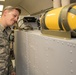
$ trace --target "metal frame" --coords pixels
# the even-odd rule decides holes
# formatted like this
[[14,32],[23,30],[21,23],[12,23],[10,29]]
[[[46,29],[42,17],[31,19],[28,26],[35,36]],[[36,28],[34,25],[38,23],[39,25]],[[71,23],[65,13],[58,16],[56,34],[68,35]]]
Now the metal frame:
[[71,39],[71,32],[69,31],[61,31],[49,30],[42,29],[41,31],[43,34],[53,36],[58,37]]

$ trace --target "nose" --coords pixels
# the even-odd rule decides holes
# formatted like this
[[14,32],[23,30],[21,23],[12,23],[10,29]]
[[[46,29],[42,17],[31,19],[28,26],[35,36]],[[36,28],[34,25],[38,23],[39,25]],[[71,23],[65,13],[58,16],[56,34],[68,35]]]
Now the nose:
[[19,17],[15,17],[15,21],[17,22],[18,18]]

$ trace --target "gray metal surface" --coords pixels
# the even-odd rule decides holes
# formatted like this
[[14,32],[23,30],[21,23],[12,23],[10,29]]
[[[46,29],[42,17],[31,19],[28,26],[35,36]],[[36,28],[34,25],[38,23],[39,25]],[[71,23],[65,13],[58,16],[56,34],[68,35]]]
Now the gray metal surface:
[[17,75],[76,75],[76,39],[68,39],[68,40],[64,38],[64,39],[48,36],[41,34],[41,32],[39,31],[34,30],[36,31],[26,31],[28,32],[22,31],[16,31],[15,34],[15,53],[16,63],[16,67]]

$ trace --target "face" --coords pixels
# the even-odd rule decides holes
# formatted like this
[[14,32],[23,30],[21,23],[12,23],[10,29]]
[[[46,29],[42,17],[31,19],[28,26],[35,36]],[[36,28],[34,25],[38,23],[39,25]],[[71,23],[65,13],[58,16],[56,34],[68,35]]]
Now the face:
[[11,26],[16,23],[19,17],[19,12],[16,10],[14,9],[11,11],[6,10],[5,17],[5,22],[7,26]]

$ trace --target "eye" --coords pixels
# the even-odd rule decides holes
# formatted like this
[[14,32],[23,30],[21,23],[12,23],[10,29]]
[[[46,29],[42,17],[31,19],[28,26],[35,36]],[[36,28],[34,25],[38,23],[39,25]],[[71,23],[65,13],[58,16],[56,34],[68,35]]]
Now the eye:
[[13,14],[14,18],[15,17],[17,16]]
[[19,19],[19,17],[18,16],[13,14],[13,17]]

